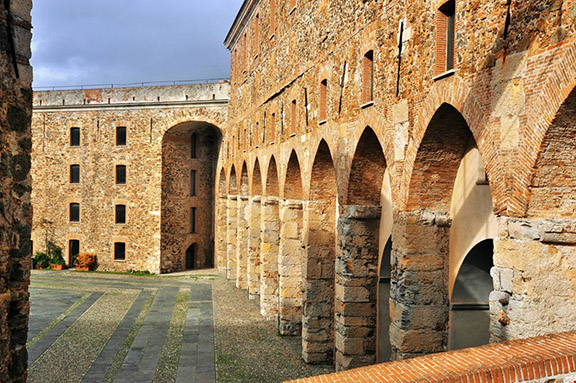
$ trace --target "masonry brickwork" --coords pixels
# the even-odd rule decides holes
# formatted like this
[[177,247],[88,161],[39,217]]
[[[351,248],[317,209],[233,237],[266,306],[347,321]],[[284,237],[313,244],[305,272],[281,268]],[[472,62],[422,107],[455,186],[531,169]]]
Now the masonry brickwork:
[[[381,362],[377,344],[390,344],[391,359],[403,359],[470,345],[516,339],[576,329],[576,150],[576,0],[498,1],[457,0],[449,1],[300,1],[246,0],[225,42],[231,53],[231,100],[218,171],[216,265],[261,304],[262,314],[277,321],[281,332],[302,336],[304,359],[310,362],[334,361],[338,370]],[[382,269],[388,269],[390,300],[382,300],[379,281]],[[382,316],[390,317],[390,326],[382,329]],[[466,337],[481,332],[482,340]]]
[[[214,186],[216,164],[222,133],[226,126],[229,85],[226,81],[208,84],[110,89],[97,89],[35,92],[34,97],[32,169],[34,218],[32,237],[35,250],[43,250],[47,239],[63,247],[67,263],[71,262],[70,240],[79,241],[80,252],[96,253],[99,270],[122,271],[137,270],[158,273],[181,271],[186,269],[212,267],[214,259]],[[126,205],[126,223],[115,223],[115,205]],[[69,207],[72,202],[80,205],[80,222],[70,222]],[[80,165],[80,183],[70,183],[70,165]],[[126,127],[126,144],[118,145],[115,130],[119,127]],[[80,128],[80,142],[78,146],[71,145],[70,130],[75,127]],[[118,165],[126,167],[126,183],[117,182],[115,171]],[[115,243],[125,243],[125,259],[115,259]],[[191,221],[191,208],[195,208],[195,228]]]
[[28,289],[30,274],[30,238],[32,214],[30,200],[31,187],[30,170],[31,133],[30,126],[32,111],[32,69],[30,65],[31,15],[32,2],[28,0],[4,1],[0,7],[0,196],[0,378],[0,382],[14,383],[26,381],[27,356],[26,345],[28,326],[29,300]]

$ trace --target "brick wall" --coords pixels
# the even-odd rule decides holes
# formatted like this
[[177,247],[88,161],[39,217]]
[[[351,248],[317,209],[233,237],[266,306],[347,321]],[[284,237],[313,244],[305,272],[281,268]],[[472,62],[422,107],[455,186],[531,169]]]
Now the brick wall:
[[498,382],[502,383],[525,382],[569,383],[576,381],[576,333],[571,332],[473,348],[420,357],[404,361],[381,364],[338,373],[290,381],[294,383],[353,383],[400,382],[404,383],[415,382],[451,382]]

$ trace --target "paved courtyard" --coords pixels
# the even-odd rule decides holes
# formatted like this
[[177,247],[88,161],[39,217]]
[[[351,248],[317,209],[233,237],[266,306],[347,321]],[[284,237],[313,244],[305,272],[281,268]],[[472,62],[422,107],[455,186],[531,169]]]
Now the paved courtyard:
[[179,276],[141,277],[112,274],[34,271],[31,282],[31,311],[28,341],[29,361],[29,382],[193,382],[280,382],[284,380],[330,372],[332,367],[308,366],[300,358],[300,338],[278,337],[274,324],[261,318],[256,305],[248,299],[245,293],[234,288],[232,284],[210,273],[189,273]]

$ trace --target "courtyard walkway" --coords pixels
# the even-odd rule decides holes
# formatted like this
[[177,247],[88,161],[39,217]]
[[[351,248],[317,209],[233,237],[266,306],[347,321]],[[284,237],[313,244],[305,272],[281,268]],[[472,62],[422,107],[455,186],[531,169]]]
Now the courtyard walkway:
[[29,361],[29,382],[151,382],[155,383],[174,382],[208,383],[219,382],[274,382],[331,372],[331,367],[307,366],[300,358],[300,338],[285,338],[278,336],[274,324],[261,318],[256,305],[230,283],[210,273],[187,273],[179,276],[141,277],[113,274],[33,271],[31,285],[31,312],[28,341]]

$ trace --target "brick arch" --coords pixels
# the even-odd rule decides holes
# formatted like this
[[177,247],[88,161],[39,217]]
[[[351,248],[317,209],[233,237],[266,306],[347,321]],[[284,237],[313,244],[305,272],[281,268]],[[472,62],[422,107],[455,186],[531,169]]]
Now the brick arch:
[[407,203],[408,210],[423,209],[448,213],[450,208],[454,182],[461,162],[469,142],[473,137],[464,117],[452,106],[448,104],[442,104],[432,118],[419,146],[417,155],[413,164],[409,187],[409,193]]
[[249,190],[248,175],[247,166],[245,161],[243,161],[241,173],[240,178],[240,188],[239,190],[241,195],[246,196],[249,194]]
[[262,195],[262,179],[259,159],[257,158],[255,161],[252,173],[252,179],[251,183],[252,187],[251,191],[251,195],[255,196],[260,195]]
[[543,138],[534,167],[532,180],[530,184],[530,194],[526,212],[529,217],[550,217],[551,213],[555,217],[574,217],[576,210],[574,203],[576,197],[576,86],[561,106]]
[[421,144],[430,122],[442,105],[447,104],[456,110],[466,122],[471,133],[476,142],[486,168],[492,192],[494,211],[503,211],[506,207],[506,190],[504,182],[504,175],[497,150],[501,139],[488,129],[483,119],[485,114],[482,110],[477,100],[470,89],[460,77],[453,76],[434,84],[426,99],[422,104],[421,110],[415,121],[410,137],[406,153],[398,203],[399,210],[407,209],[410,192],[410,186],[414,167]]
[[373,129],[368,126],[364,130],[358,142],[352,163],[348,185],[347,204],[354,205],[380,205],[382,184],[387,161],[384,156],[383,149]]
[[276,161],[274,155],[270,159],[267,171],[266,181],[265,194],[267,196],[279,196],[279,182],[277,166]]
[[572,40],[558,55],[560,59],[556,61],[555,66],[547,72],[547,76],[540,88],[540,94],[530,109],[526,123],[526,131],[522,133],[523,138],[520,149],[517,176],[510,202],[512,214],[521,216],[525,216],[531,208],[529,205],[534,184],[533,180],[538,178],[538,162],[542,160],[542,150],[547,140],[554,140],[553,136],[558,134],[558,115],[562,113],[562,108],[569,97],[571,98],[576,86],[576,67],[573,62],[576,55],[576,39]]
[[285,180],[284,191],[284,198],[288,199],[303,200],[303,195],[302,180],[300,163],[297,155],[295,150],[292,150],[290,156],[287,167]]
[[309,193],[309,200],[329,200],[337,195],[337,183],[336,174],[331,152],[327,142],[323,138],[319,144],[315,155],[311,173]]
[[170,114],[161,119],[155,120],[154,124],[159,124],[161,123],[164,128],[161,129],[161,135],[164,135],[170,128],[181,124],[193,122],[208,124],[214,127],[223,136],[225,135],[227,126],[226,123],[226,117],[224,111],[221,113],[214,113],[213,111],[203,110],[193,110],[183,109],[178,113]]
[[232,195],[236,195],[238,192],[237,181],[237,177],[235,167],[235,165],[233,164],[230,171],[228,179],[228,194]]
[[218,195],[221,197],[226,197],[227,186],[226,177],[226,173],[224,167],[222,167],[219,173],[218,184]]

